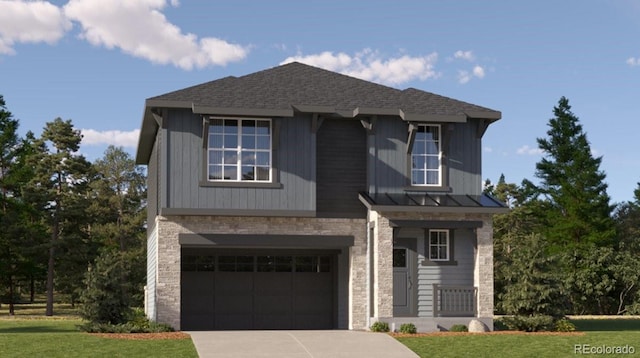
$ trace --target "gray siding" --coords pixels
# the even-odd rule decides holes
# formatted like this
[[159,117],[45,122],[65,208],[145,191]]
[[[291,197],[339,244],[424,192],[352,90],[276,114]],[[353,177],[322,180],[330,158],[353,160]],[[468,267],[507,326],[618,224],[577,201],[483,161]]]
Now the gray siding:
[[[409,158],[406,148],[406,143],[408,136],[408,124],[398,118],[392,117],[382,117],[377,120],[374,133],[368,136],[369,147],[368,152],[368,161],[369,171],[368,180],[369,192],[402,193],[409,184],[408,171],[408,162]],[[450,124],[453,126],[448,148],[443,148],[447,155],[446,165],[448,172],[448,181],[452,194],[466,194],[479,195],[481,191],[481,139],[477,138],[476,120],[471,120],[467,123]],[[444,135],[448,125],[442,125],[442,134]]]
[[145,311],[148,318],[154,321],[157,319],[156,306],[156,287],[157,267],[158,245],[157,246],[158,235],[157,228],[156,228],[150,232],[147,241],[147,282],[145,290],[146,294]]
[[315,157],[315,137],[311,134],[311,118],[279,118],[274,120],[279,122],[279,141],[274,147],[273,160],[281,188],[221,187],[201,186],[200,182],[205,179],[204,166],[205,155],[202,138],[202,116],[192,114],[190,110],[170,110],[167,123],[168,143],[167,167],[168,191],[167,208],[206,209],[277,210],[315,210]]
[[374,193],[378,192],[401,193],[408,184],[407,173],[407,163],[406,142],[408,134],[408,124],[396,117],[382,117],[377,120],[374,133],[368,136],[369,144],[369,154],[368,158],[369,174],[369,192]]
[[474,286],[474,247],[475,237],[473,231],[469,229],[459,229],[454,231],[454,260],[457,261],[457,265],[427,266],[421,265],[426,257],[426,249],[424,236],[418,240],[418,317],[433,317],[433,284],[437,284],[453,286]]
[[367,147],[365,130],[359,121],[351,120],[339,120],[325,119],[322,124],[317,134],[317,217],[366,217],[366,207],[358,200],[358,193],[366,189],[366,175],[367,171],[366,156]]
[[450,140],[448,166],[449,164],[449,182],[454,194],[461,194],[480,195],[482,190],[481,163],[481,139],[477,137],[477,128],[475,120],[471,120],[467,123],[456,123]]

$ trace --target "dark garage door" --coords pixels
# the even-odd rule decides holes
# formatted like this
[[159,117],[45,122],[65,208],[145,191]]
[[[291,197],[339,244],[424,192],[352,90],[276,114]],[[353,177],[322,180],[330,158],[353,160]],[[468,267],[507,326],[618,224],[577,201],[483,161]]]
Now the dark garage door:
[[256,329],[334,329],[335,284],[334,273],[335,255],[304,252],[271,252],[239,253],[227,252],[205,253],[183,251],[181,282],[181,330],[233,330]]

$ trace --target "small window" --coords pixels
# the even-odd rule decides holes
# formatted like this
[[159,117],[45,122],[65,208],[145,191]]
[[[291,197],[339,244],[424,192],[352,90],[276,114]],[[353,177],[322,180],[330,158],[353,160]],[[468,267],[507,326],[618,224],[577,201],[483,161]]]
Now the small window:
[[272,177],[272,147],[271,143],[272,133],[271,119],[214,119],[209,122],[207,152],[207,177],[209,181],[250,182],[270,182]]
[[406,268],[407,266],[407,249],[403,248],[394,248],[393,251],[393,260],[392,264],[394,268]]
[[218,256],[218,267],[219,271],[224,272],[254,272],[254,256]]
[[450,261],[450,247],[449,230],[429,230],[429,259],[432,261]]
[[184,255],[181,259],[181,263],[182,271],[198,272],[211,271],[215,271],[215,256],[188,255]]
[[411,184],[417,186],[442,186],[441,143],[440,125],[419,125],[416,130],[411,153]]

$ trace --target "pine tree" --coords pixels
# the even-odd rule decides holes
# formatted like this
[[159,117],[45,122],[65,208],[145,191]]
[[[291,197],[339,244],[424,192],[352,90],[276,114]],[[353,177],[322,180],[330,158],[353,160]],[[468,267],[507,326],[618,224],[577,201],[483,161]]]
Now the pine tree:
[[603,246],[610,244],[615,234],[611,213],[613,208],[610,204],[610,198],[607,193],[606,175],[600,168],[602,157],[594,158],[589,143],[578,118],[571,111],[568,99],[562,96],[554,110],[555,117],[550,119],[548,125],[547,138],[538,138],[538,144],[545,154],[541,161],[536,164],[536,176],[542,181],[537,188],[541,198],[549,204],[546,211],[547,228],[546,237],[557,248],[584,248],[592,245]]
[[[70,238],[77,234],[77,225],[82,222],[86,208],[86,195],[91,166],[83,156],[76,154],[82,137],[79,131],[74,129],[71,120],[64,121],[58,118],[53,121],[46,123],[42,136],[36,142],[36,152],[29,158],[35,174],[29,185],[30,201],[36,205],[45,215],[50,237],[47,270],[47,297],[46,316],[53,316],[54,279],[56,256],[56,250],[61,246],[61,239]],[[48,150],[48,143],[53,147]]]

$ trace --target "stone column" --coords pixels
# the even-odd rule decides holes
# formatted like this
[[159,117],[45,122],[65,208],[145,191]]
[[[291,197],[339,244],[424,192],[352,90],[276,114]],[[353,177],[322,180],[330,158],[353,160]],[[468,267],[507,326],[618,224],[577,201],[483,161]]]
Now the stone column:
[[172,221],[168,221],[165,217],[157,221],[158,229],[158,244],[157,283],[156,293],[157,301],[157,321],[171,325],[175,330],[180,330],[180,285],[181,253],[178,238],[180,227]]
[[373,267],[374,285],[373,293],[374,297],[374,316],[378,318],[393,317],[393,268],[392,264],[393,256],[393,229],[389,224],[389,219],[376,212],[372,212],[372,217],[375,224],[373,248],[374,252],[374,263]]
[[477,245],[474,273],[474,285],[478,288],[477,309],[477,317],[484,318],[492,318],[494,309],[493,262],[493,236],[492,215],[485,215],[482,217],[483,227],[476,229]]

